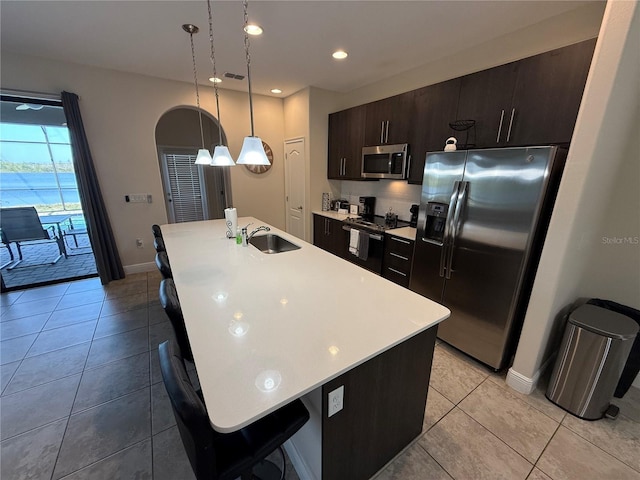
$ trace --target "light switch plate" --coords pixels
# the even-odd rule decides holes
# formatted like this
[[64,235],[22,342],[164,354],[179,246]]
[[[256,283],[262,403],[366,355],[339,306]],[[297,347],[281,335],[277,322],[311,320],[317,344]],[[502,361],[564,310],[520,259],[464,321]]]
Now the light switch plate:
[[126,202],[135,203],[152,203],[152,198],[151,194],[127,194],[129,195],[125,195],[125,200]]
[[344,405],[344,384],[328,394],[328,417],[330,417],[342,410]]

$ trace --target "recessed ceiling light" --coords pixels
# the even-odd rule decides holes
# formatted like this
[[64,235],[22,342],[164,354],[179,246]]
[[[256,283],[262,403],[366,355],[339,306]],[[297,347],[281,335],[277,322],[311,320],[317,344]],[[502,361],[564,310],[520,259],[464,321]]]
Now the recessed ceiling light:
[[277,88],[273,88],[275,89],[271,89],[271,93],[278,94],[282,93],[282,90]]
[[217,77],[210,77],[209,80],[210,82],[215,83],[221,83],[222,81],[223,80]]
[[250,35],[261,35],[263,32],[263,28],[258,25],[252,24],[248,24],[244,29],[245,32]]
[[336,50],[332,55],[334,59],[343,59],[347,58],[348,55],[347,52],[346,52],[342,50]]

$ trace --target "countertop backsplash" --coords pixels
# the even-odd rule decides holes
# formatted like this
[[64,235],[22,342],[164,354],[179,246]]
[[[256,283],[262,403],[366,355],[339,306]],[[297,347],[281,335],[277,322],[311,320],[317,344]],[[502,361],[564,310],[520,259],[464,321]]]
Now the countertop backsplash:
[[352,181],[342,181],[341,194],[339,198],[349,201],[352,204],[358,204],[360,196],[376,196],[375,214],[379,216],[384,216],[392,207],[392,212],[397,214],[400,220],[410,221],[410,208],[412,204],[419,204],[421,195],[421,185],[413,185],[409,184],[405,181],[383,180],[374,182]]

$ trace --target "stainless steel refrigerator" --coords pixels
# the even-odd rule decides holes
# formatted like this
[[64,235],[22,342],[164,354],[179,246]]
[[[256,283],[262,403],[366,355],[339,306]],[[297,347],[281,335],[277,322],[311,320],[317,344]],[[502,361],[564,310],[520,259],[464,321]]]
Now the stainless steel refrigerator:
[[557,147],[535,147],[427,153],[426,158],[410,289],[443,304],[451,310],[451,317],[439,325],[438,335],[441,339],[497,370],[505,367],[510,360],[518,338],[557,188],[567,152]]

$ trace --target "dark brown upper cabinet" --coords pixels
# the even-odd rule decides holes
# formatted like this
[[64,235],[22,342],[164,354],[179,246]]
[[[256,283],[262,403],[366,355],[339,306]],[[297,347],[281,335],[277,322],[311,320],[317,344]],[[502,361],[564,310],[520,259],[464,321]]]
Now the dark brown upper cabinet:
[[507,134],[512,107],[512,101],[518,73],[518,61],[472,74],[461,77],[461,87],[457,113],[452,120],[471,120],[476,122],[467,132],[456,132],[455,136],[460,143],[468,143],[471,148],[499,147],[506,145]]
[[442,150],[448,137],[455,133],[448,124],[455,118],[460,90],[461,79],[457,78],[449,81],[439,83],[416,90],[413,97],[415,109],[415,116],[411,126],[411,136],[409,140],[409,150],[411,157],[408,179],[409,183],[422,183],[425,158],[428,151]]
[[[489,148],[553,144],[568,145],[571,140],[596,41],[593,39],[496,67],[329,115],[329,156],[328,179],[361,179],[361,150],[363,146],[399,143],[408,143],[411,159],[408,177],[408,183],[422,184],[425,156],[428,151],[442,151],[448,136],[457,137],[459,148]],[[467,120],[474,125],[465,131],[461,124]],[[457,124],[454,130],[450,124]]]
[[[483,148],[549,144],[569,144],[571,139],[596,40],[592,39],[463,77],[456,119],[461,120],[469,119],[475,121],[475,125],[469,132],[470,147]],[[464,143],[466,133],[460,132],[456,137]]]
[[366,104],[366,120],[364,146],[371,146],[387,144],[409,143],[409,130],[415,113],[413,101],[413,97],[414,91]]
[[338,112],[329,115],[328,142],[328,179],[361,179],[361,157],[364,140],[365,112],[365,104]]
[[596,40],[592,39],[521,60],[518,67],[518,74],[513,99],[513,120],[510,131],[507,135],[507,144],[515,146],[546,144],[570,144],[595,46]]

